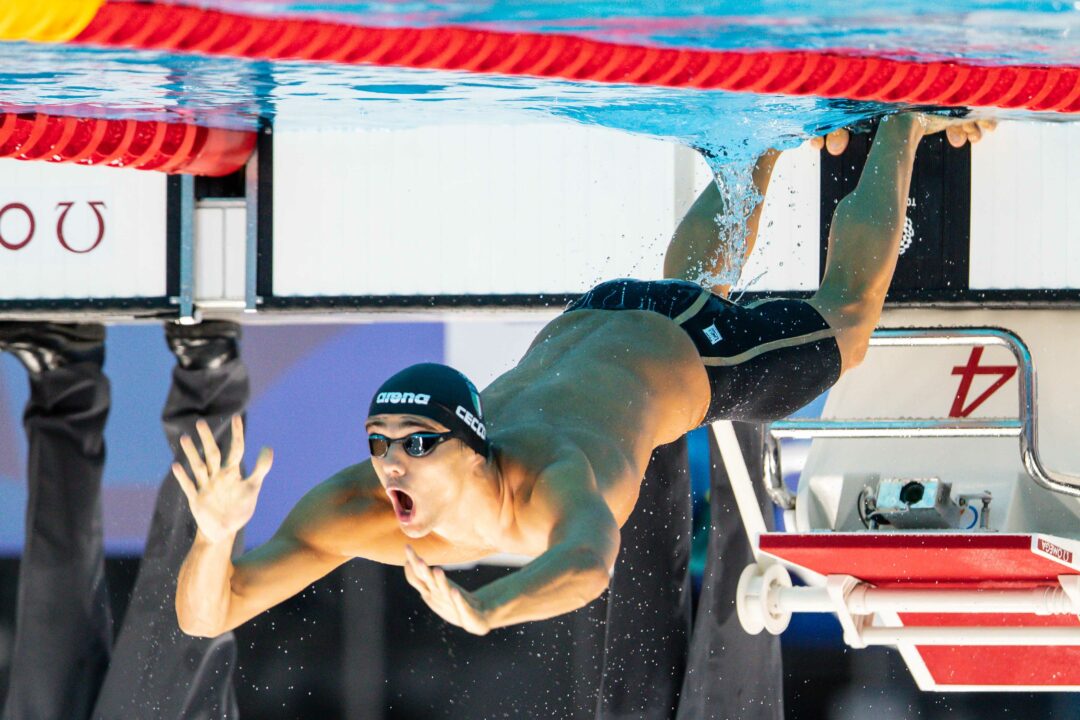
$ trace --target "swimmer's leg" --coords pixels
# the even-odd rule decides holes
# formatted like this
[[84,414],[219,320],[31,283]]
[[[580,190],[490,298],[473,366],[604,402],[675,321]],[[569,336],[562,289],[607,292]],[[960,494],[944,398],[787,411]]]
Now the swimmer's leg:
[[3,718],[88,718],[108,664],[113,626],[105,582],[100,489],[105,458],[103,434],[110,403],[109,383],[102,371],[104,328],[99,325],[59,325],[39,323],[0,324],[0,347],[16,356],[29,371],[30,397],[23,417],[28,444],[26,535],[19,571],[14,643],[11,653],[8,692],[3,711]]
[[[236,639],[231,632],[212,639],[191,637],[179,629],[174,605],[178,572],[195,536],[195,524],[178,483],[168,474],[160,487],[145,550],[106,681],[93,717],[98,718],[174,718],[187,717],[236,718],[238,714],[231,676],[236,660]],[[248,373],[238,354],[239,326],[232,323],[205,322],[192,326],[167,325],[166,341],[178,359],[162,418],[164,431],[178,462],[186,463],[178,442],[182,434],[194,435],[196,420],[205,418],[220,445],[228,446],[231,416],[244,411],[249,395]]]
[[880,124],[857,188],[839,203],[834,213],[829,240],[825,271],[820,288],[810,302],[838,333],[836,338],[841,354],[843,371],[862,362],[871,335],[877,324],[896,265],[906,214],[906,205],[916,150],[924,132],[924,126],[915,114],[886,117]]
[[[714,182],[710,182],[696,200],[678,226],[665,255],[664,277],[698,282],[703,277],[718,276],[735,263],[742,263],[754,247],[764,201],[775,163],[780,153],[769,149],[756,162],[753,172],[753,184],[761,198],[746,222],[745,246],[741,258],[733,258],[728,255],[730,249],[739,246],[739,239],[725,236],[714,218],[725,213],[728,209]],[[725,284],[711,287],[713,292],[726,297],[731,287]]]

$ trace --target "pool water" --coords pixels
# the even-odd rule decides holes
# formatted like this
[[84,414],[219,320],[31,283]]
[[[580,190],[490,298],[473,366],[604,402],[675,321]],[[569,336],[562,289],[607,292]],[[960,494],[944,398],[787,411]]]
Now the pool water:
[[200,6],[239,12],[280,16],[288,15],[377,25],[417,27],[456,24],[495,29],[540,32],[567,32],[610,41],[697,49],[861,49],[900,58],[946,58],[1074,65],[1080,57],[1075,35],[1080,29],[1080,3],[1073,1],[961,0],[939,3],[917,0],[703,0],[676,2],[657,0],[543,0],[536,2],[517,0],[422,2],[410,0],[302,3],[283,0],[201,0]]
[[[790,147],[810,133],[825,131],[889,109],[875,104],[519,78],[436,71],[289,62],[270,62],[5,42],[0,45],[0,108],[35,109],[67,114],[171,120],[234,128],[252,128],[263,117],[282,127],[400,127],[436,123],[517,122],[546,118],[584,122],[713,148],[721,158],[746,159],[768,146]],[[947,3],[869,0],[857,3],[837,0],[702,0],[686,2],[591,0],[528,2],[517,0],[430,2],[405,1],[300,3],[271,0],[202,0],[198,6],[251,13],[313,17],[374,25],[421,26],[455,24],[512,30],[572,32],[600,39],[676,47],[726,49],[843,49],[903,58],[962,58],[975,61],[1080,65],[1080,2],[969,0]]]

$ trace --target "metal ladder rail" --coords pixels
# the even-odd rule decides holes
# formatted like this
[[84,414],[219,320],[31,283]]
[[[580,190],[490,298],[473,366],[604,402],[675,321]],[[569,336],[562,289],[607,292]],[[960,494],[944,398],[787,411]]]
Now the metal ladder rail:
[[764,441],[763,478],[766,492],[775,505],[784,510],[794,510],[797,499],[783,484],[780,439],[847,438],[998,437],[1018,437],[1022,462],[1030,477],[1039,485],[1053,492],[1080,498],[1080,477],[1049,470],[1044,467],[1038,455],[1036,376],[1030,351],[1024,342],[1014,333],[1006,329],[990,327],[955,327],[951,328],[902,328],[877,330],[869,341],[872,347],[1002,346],[1010,350],[1018,362],[1018,418],[963,419],[912,419],[906,420],[826,419],[777,421],[768,426]]

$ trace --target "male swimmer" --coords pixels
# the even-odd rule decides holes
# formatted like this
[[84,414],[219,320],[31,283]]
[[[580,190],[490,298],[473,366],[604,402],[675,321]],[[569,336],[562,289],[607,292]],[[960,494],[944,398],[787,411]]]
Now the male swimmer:
[[[981,124],[907,113],[882,120],[858,187],[836,207],[821,289],[809,300],[777,299],[740,306],[726,300],[728,287],[702,288],[696,281],[726,266],[714,218],[723,208],[719,193],[710,184],[680,224],[665,257],[665,280],[647,282],[624,279],[605,282],[580,297],[543,329],[517,366],[494,381],[481,396],[469,380],[452,368],[428,363],[407,368],[387,380],[373,397],[366,423],[371,459],[343,470],[305,494],[270,541],[233,560],[234,535],[249,521],[273,455],[264,448],[249,478],[242,477],[243,430],[239,416],[233,419],[231,448],[224,459],[206,424],[198,425],[204,456],[189,436],[180,441],[191,468],[172,466],[200,529],[179,575],[176,605],[180,628],[193,635],[214,636],[236,627],[355,557],[404,566],[407,579],[441,618],[476,635],[510,624],[547,618],[581,608],[605,591],[619,549],[620,529],[633,510],[652,451],[703,424],[721,419],[766,421],[784,417],[817,397],[862,360],[882,307],[897,260],[915,151],[923,135],[948,128],[952,144],[979,139]],[[474,561],[499,551],[536,558],[513,573],[471,592],[451,582],[438,565]],[[763,195],[778,153],[768,152],[757,163],[754,180]],[[747,223],[747,251],[753,246],[761,205]],[[841,133],[827,138],[831,152],[847,142]]]

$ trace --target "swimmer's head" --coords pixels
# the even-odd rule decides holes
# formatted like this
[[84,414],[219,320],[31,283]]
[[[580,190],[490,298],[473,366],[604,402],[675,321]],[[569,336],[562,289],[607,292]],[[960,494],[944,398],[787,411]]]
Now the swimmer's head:
[[430,532],[448,505],[454,503],[460,493],[461,485],[488,456],[489,448],[479,395],[474,385],[461,373],[444,365],[425,363],[407,368],[388,379],[376,392],[370,407],[366,425],[373,466],[394,506],[398,520],[406,534],[417,538]]
[[486,457],[489,449],[479,393],[473,383],[463,374],[448,366],[435,363],[421,363],[406,368],[385,381],[376,392],[369,407],[368,418],[378,415],[410,415],[428,418],[439,423],[476,453]]

